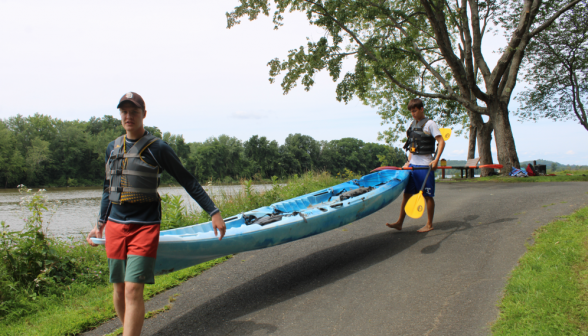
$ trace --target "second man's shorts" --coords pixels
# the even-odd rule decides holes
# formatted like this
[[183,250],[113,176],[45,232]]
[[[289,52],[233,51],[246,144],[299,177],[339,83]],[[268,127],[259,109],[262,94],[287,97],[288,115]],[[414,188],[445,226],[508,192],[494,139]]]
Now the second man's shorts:
[[[419,169],[417,170],[412,170],[409,176],[408,183],[405,189],[405,193],[410,194],[417,194],[422,186],[428,171],[428,169]],[[434,171],[431,171],[427,179],[423,193],[424,196],[434,197],[435,189]],[[414,165],[410,164],[409,167],[422,168],[427,168],[430,166],[424,165]]]

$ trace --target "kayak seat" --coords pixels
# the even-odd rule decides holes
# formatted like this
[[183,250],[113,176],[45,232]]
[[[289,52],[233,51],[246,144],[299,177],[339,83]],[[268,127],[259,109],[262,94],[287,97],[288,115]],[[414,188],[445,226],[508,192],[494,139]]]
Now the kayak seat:
[[355,189],[345,192],[340,195],[340,199],[341,201],[364,194],[370,191],[376,189],[372,187],[360,187],[356,189]]

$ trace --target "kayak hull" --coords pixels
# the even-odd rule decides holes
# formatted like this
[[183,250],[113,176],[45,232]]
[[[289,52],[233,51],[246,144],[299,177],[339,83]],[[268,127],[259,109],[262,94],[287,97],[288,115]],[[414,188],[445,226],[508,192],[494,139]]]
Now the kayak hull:
[[[367,175],[358,180],[353,180],[325,189],[258,209],[225,219],[227,230],[225,237],[220,241],[214,235],[211,222],[204,223],[161,232],[155,268],[155,274],[165,274],[231,254],[275,246],[332,230],[372,214],[394,201],[405,189],[408,179],[409,172],[403,171],[386,170]],[[358,196],[342,200],[341,193],[360,188],[375,188]],[[260,219],[278,215],[279,220],[268,224],[251,222],[252,218]],[[103,243],[104,240],[93,239],[97,243]]]

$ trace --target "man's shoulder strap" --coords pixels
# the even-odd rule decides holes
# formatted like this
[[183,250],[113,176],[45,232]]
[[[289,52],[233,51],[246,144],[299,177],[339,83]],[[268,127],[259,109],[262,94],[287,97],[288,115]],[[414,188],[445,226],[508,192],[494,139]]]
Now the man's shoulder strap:
[[430,119],[426,117],[425,117],[420,121],[418,122],[417,127],[419,128],[423,128]]
[[117,151],[121,148],[122,148],[125,140],[125,135],[120,135],[122,136],[117,137],[114,142],[114,150]]
[[417,128],[422,129],[426,123],[430,120],[429,118],[425,117],[417,123],[414,119],[413,122],[412,121],[410,128],[413,129]]
[[146,148],[159,139],[151,134],[147,133],[142,137],[129,149],[127,153],[130,154],[139,154]]

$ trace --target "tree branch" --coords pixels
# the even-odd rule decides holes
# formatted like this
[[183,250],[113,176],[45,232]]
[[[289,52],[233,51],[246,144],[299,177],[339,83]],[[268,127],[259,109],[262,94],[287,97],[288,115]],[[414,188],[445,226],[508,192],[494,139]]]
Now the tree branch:
[[[470,10],[472,14],[472,19],[471,19],[473,31],[473,38],[474,42],[472,47],[475,60],[480,70],[486,81],[490,80],[491,72],[485,60],[481,51],[482,37],[483,32],[481,32],[479,22],[479,10],[478,6],[477,1],[472,0],[468,0],[470,6]],[[464,7],[464,13],[466,10]]]
[[[532,19],[531,9],[534,9],[535,15],[540,4],[540,0],[524,0],[524,4],[519,23],[512,36],[506,49],[493,70],[489,81],[486,81],[487,91],[489,95],[497,94],[496,91],[509,64],[514,54],[517,50],[522,39],[530,26]],[[535,6],[531,7],[535,1]]]
[[[464,46],[465,50],[464,49],[465,58],[464,63],[466,67],[466,74],[470,89],[468,93],[473,93],[474,97],[486,102],[488,101],[488,96],[483,92],[479,88],[477,84],[475,71],[474,70],[474,60],[472,54],[472,39],[468,23],[469,21],[467,14],[467,0],[461,0],[460,13],[461,11],[461,18],[465,40]],[[476,67],[478,67],[478,63],[476,63]]]
[[530,37],[533,37],[548,27],[560,16],[565,12],[573,7],[582,0],[574,0],[566,6],[565,6],[557,12],[550,18],[547,20],[540,26],[534,30],[530,33]]
[[430,0],[420,0],[421,3],[425,9],[427,14],[427,17],[435,35],[435,40],[451,71],[460,91],[461,97],[468,97],[471,89],[468,79],[467,72],[458,56],[454,53],[446,24],[445,23],[445,17],[442,11],[435,8]]

